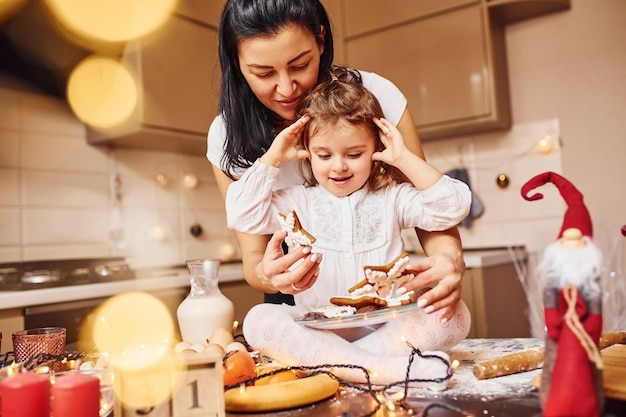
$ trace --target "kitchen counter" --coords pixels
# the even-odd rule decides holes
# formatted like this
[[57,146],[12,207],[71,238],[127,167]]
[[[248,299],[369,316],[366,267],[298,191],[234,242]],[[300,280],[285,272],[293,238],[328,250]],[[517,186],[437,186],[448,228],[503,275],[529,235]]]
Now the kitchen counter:
[[[49,288],[23,291],[0,291],[0,309],[19,308],[30,306],[112,296],[119,293],[130,291],[143,291],[185,287],[189,285],[189,276],[186,267],[140,269],[136,270],[136,279],[101,283]],[[486,250],[478,249],[469,249],[464,252],[466,268],[470,269],[503,264],[511,261],[511,255],[507,249],[490,249]],[[226,283],[243,280],[243,271],[242,264],[238,262],[224,263],[219,268],[219,283]],[[413,261],[423,259],[426,255],[411,253],[410,256]],[[514,254],[521,258],[525,257],[525,252],[517,249]]]
[[[500,265],[512,262],[513,261],[523,261],[526,257],[526,253],[524,248],[516,247],[510,251],[506,248],[480,249],[465,249],[463,255],[466,266],[467,269],[476,268],[482,268]],[[427,257],[424,254],[409,252],[410,258],[413,262]]]
[[[20,308],[39,305],[112,296],[116,294],[131,291],[152,291],[189,286],[189,274],[185,267],[177,268],[158,268],[142,270],[137,270],[135,279],[92,284],[78,285],[19,291],[0,291],[0,309]],[[243,272],[241,263],[223,263],[219,270],[219,282],[243,281]]]

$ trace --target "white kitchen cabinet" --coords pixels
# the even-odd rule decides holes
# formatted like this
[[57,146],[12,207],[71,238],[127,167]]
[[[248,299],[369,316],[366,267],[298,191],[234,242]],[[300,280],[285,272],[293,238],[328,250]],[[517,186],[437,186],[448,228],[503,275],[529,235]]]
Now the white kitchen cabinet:
[[93,144],[99,144],[180,152],[201,155],[206,154],[206,135],[210,124],[217,113],[219,81],[219,67],[217,55],[217,32],[215,27],[205,23],[200,19],[191,19],[184,15],[176,14],[154,36],[130,43],[122,56],[122,61],[136,77],[139,89],[139,102],[131,118],[116,128],[104,129],[89,128],[88,141]]

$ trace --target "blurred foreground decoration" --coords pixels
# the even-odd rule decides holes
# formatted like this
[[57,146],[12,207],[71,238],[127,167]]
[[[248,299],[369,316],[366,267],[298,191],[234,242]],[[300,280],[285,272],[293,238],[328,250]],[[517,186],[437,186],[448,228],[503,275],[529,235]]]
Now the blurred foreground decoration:
[[0,24],[14,16],[25,4],[27,0],[0,0]]
[[91,333],[95,350],[101,355],[109,360],[115,375],[114,389],[116,402],[124,407],[134,409],[145,409],[167,403],[171,399],[174,392],[178,391],[185,378],[186,362],[182,356],[174,353],[175,337],[174,321],[166,307],[158,298],[143,292],[130,292],[117,295],[107,300],[93,313],[90,324],[85,330]]
[[593,241],[593,235],[591,217],[584,203],[582,193],[566,179],[553,172],[545,172],[534,177],[522,186],[521,194],[526,200],[533,201],[544,197],[539,193],[528,195],[532,189],[550,182],[556,186],[568,206],[557,241],[550,244],[545,249],[539,269],[541,277],[545,322],[547,330],[540,396],[544,417],[589,417],[600,416],[604,406],[604,395],[602,385],[602,358],[599,352],[598,344],[602,328],[602,293],[600,279],[602,264],[602,254]]
[[119,43],[140,38],[153,32],[162,26],[172,14],[179,0],[92,0],[88,1],[80,0],[44,0],[45,4],[56,21],[71,39],[78,44],[94,51],[94,46],[104,43]]
[[67,95],[69,103],[76,116],[88,125],[100,128],[114,127],[126,121],[136,109],[139,94],[136,80],[123,65],[115,59],[94,55],[80,62],[70,74],[67,87]]

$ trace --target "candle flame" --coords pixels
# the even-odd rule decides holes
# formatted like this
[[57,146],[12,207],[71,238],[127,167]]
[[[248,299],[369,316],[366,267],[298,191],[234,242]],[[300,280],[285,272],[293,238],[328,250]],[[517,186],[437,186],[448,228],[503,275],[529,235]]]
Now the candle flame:
[[40,366],[35,368],[33,371],[34,373],[39,374],[47,374],[50,372],[50,368],[49,367],[44,365],[45,366]]
[[239,322],[236,320],[234,321],[233,322],[232,329],[232,333],[235,334],[239,326]]
[[456,359],[451,362],[451,367],[455,370],[460,366],[460,362]]
[[246,386],[243,382],[241,385],[240,383],[239,390],[240,394],[244,394],[246,390]]
[[7,377],[11,377],[16,375],[20,373],[21,367],[22,366],[18,363],[13,362],[10,366],[2,369],[5,370],[6,374]]

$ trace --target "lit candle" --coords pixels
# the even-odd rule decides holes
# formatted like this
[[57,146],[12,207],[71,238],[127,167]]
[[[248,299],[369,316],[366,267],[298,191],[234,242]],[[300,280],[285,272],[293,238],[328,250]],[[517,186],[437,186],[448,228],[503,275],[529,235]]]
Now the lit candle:
[[78,372],[71,372],[57,378],[51,389],[51,409],[53,417],[98,417],[100,406],[100,392],[99,379],[94,376],[85,374]]
[[50,383],[47,375],[25,372],[3,380],[0,384],[0,394],[2,398],[1,407],[1,415],[4,417],[49,417],[50,413],[49,396],[50,398]]

